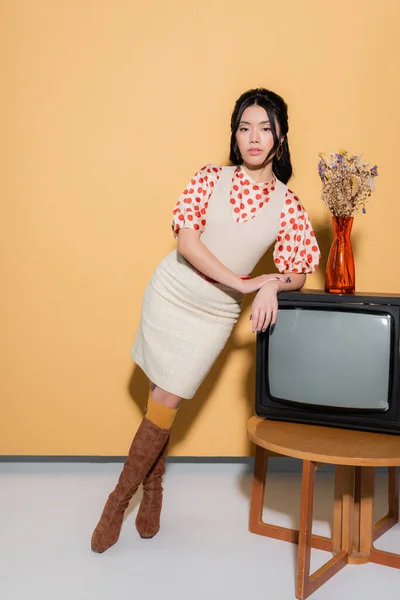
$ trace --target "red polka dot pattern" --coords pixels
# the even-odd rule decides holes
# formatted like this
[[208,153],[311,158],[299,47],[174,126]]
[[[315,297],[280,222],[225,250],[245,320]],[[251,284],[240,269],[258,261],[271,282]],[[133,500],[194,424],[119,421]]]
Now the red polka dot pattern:
[[[317,241],[307,214],[298,197],[292,191],[288,189],[280,218],[280,230],[275,245],[273,255],[275,264],[280,272],[311,273],[317,268],[320,260],[320,253]],[[222,170],[222,166],[210,164],[205,166],[196,173],[182,194],[173,210],[173,217],[172,229],[176,237],[181,228],[188,227],[200,232],[204,231],[206,224],[208,201],[219,179]],[[238,224],[246,222],[256,217],[259,211],[269,202],[271,194],[275,189],[275,178],[269,183],[259,183],[250,180],[243,167],[237,167],[233,173],[229,199],[232,212],[232,217]]]
[[[256,217],[258,210],[262,208],[269,201],[271,192],[275,189],[275,178],[268,184],[257,185],[249,180],[247,175],[242,167],[238,167],[233,173],[230,194],[230,202],[233,208],[234,219],[238,223],[244,223]],[[174,229],[179,222],[180,227],[184,226],[179,218],[181,214],[186,215],[190,210],[190,206],[203,201],[208,200],[215,186],[219,179],[222,167],[218,165],[206,165],[195,174],[184,191],[174,210],[174,215],[178,215],[173,224]],[[204,230],[202,223],[199,219],[198,223],[200,232]]]
[[232,182],[232,186],[230,192],[230,201],[235,207],[239,206],[239,211],[234,211],[234,215],[236,223],[244,223],[256,217],[258,212],[263,206],[269,202],[271,190],[274,188],[270,187],[275,184],[275,178],[269,185],[250,181],[247,174],[242,167],[238,167],[233,173]]
[[273,255],[275,264],[280,272],[304,273],[312,273],[317,267],[321,257],[319,249],[308,215],[297,196],[292,191],[288,189],[285,200],[283,211],[280,216],[280,234],[274,249]]

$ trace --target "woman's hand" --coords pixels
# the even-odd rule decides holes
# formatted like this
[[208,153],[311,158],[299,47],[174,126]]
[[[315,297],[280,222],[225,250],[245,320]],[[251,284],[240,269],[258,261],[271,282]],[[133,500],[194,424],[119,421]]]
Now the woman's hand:
[[276,321],[278,309],[278,302],[277,297],[279,286],[272,279],[261,288],[255,297],[252,307],[252,314],[250,318],[252,321],[252,331],[255,332],[266,331],[269,325],[274,325]]
[[250,293],[260,290],[267,282],[276,281],[280,281],[286,283],[290,283],[290,277],[284,275],[268,274],[263,275],[246,280],[242,280],[241,291],[244,295]]

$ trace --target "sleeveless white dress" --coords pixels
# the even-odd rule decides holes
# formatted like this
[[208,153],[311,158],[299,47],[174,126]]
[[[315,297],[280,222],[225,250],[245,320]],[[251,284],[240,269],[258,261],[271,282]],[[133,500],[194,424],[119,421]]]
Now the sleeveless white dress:
[[[171,393],[186,399],[192,398],[225,345],[239,316],[243,298],[242,294],[224,285],[206,280],[175,250],[164,258],[155,270],[145,291],[142,306],[141,320],[131,353],[132,358],[154,384]],[[280,216],[287,190],[286,186],[278,180],[268,203],[261,208],[255,218],[243,223],[236,223],[232,214],[229,195],[234,167],[224,167],[209,201],[206,227],[201,236],[201,241],[224,265],[239,276],[248,275],[278,236]]]

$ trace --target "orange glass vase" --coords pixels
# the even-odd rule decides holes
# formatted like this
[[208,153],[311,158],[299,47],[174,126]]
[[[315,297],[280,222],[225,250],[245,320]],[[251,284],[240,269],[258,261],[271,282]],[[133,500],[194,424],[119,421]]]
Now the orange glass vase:
[[326,292],[337,294],[353,294],[355,291],[355,269],[353,251],[350,236],[353,224],[353,217],[346,217],[341,216],[332,218],[334,237],[330,250],[326,268],[325,289]]

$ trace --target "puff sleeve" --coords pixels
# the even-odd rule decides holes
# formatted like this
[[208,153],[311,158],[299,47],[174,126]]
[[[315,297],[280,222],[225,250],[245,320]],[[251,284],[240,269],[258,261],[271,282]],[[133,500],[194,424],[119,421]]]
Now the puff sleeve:
[[280,230],[274,247],[273,256],[274,262],[279,272],[307,273],[311,273],[315,271],[319,263],[321,256],[317,241],[310,221],[308,215],[297,196],[289,189],[284,200],[284,207],[280,216]]
[[173,215],[172,230],[176,238],[181,228],[190,228],[198,231],[203,232],[206,225],[206,217],[209,199],[218,180],[223,167],[217,165],[209,164],[197,171],[183,192],[174,208]]

